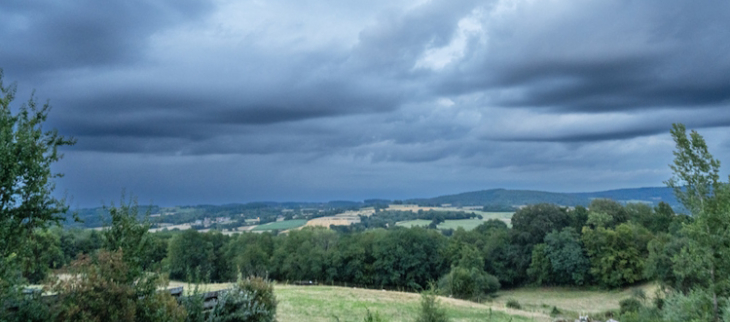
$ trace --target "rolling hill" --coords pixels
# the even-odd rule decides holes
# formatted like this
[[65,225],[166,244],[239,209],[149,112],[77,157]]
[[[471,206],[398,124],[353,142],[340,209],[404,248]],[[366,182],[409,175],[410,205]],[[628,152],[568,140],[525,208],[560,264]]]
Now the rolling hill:
[[407,202],[423,205],[433,205],[450,204],[454,206],[479,206],[506,207],[540,203],[552,203],[564,206],[587,206],[592,199],[601,198],[612,199],[623,203],[632,202],[642,202],[655,205],[663,201],[675,208],[680,206],[674,196],[671,188],[661,187],[646,187],[648,188],[623,189],[594,192],[568,193],[558,193],[541,191],[496,189],[468,192],[451,195],[440,196],[432,198],[407,200]]

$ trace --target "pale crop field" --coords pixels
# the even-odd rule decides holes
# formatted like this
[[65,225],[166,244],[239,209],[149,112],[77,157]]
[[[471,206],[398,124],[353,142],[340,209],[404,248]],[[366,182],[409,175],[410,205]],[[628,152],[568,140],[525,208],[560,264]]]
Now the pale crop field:
[[359,216],[344,216],[336,215],[338,216],[322,217],[313,219],[308,221],[306,224],[307,227],[324,227],[328,228],[332,225],[339,225],[348,226],[354,223],[358,223],[361,221]]

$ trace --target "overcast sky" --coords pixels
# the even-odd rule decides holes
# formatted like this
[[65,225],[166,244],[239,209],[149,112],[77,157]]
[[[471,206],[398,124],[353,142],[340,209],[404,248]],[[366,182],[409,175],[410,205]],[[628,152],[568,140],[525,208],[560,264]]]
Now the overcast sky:
[[32,1],[0,1],[0,66],[5,72],[5,82],[17,81],[19,105],[35,88],[37,97],[52,103],[49,125],[79,141],[54,168],[67,176],[57,181],[57,194],[72,196],[72,206],[97,206],[119,198],[123,188],[143,202],[167,205],[261,201],[313,201],[424,197],[492,188],[530,189],[563,192],[654,186],[669,178],[673,144],[668,132],[673,122],[681,122],[705,135],[713,155],[730,165],[730,1],[622,0],[509,0],[487,1],[435,0],[380,0],[366,1],[306,0],[200,1],[196,0]]

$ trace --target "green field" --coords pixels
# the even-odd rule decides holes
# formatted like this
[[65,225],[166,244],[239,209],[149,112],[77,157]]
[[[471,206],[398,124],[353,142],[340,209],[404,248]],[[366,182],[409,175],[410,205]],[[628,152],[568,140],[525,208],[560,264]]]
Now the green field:
[[[633,288],[614,290],[597,290],[569,287],[525,287],[499,291],[494,300],[482,304],[442,297],[440,299],[452,321],[489,321],[489,311],[492,311],[492,321],[552,321],[549,314],[553,306],[559,309],[569,321],[577,317],[578,313],[586,313],[598,317],[603,317],[603,312],[619,310],[619,301],[631,297]],[[277,316],[280,322],[297,321],[361,321],[368,309],[372,312],[379,312],[386,321],[413,321],[419,308],[419,295],[414,293],[328,286],[299,286],[275,284],[275,292],[278,302]],[[213,291],[232,287],[230,283],[204,284],[201,291]],[[639,285],[651,302],[657,288],[656,284]],[[522,306],[521,310],[506,309],[505,304],[510,299],[517,300]],[[188,289],[191,285],[171,280],[170,287],[182,286]]]
[[253,231],[282,230],[285,230],[297,228],[302,226],[306,224],[307,220],[301,219],[296,219],[294,220],[289,220],[269,223],[255,227]]
[[653,298],[658,287],[654,284],[649,283],[635,287],[613,290],[595,290],[582,288],[568,287],[536,287],[538,288],[526,287],[499,291],[494,303],[503,304],[510,299],[514,299],[518,300],[525,310],[548,312],[554,306],[564,312],[571,312],[576,314],[582,312],[594,314],[618,309],[620,300],[632,297],[633,288],[638,288],[643,290],[649,300]]
[[[505,221],[503,218],[507,218],[506,223],[509,225],[508,221],[512,213],[491,213],[494,214],[499,214],[491,218],[479,219],[446,220],[442,223],[438,225],[438,229],[457,229],[458,227],[462,227],[466,230],[471,230],[482,224],[485,220],[494,219],[499,219]],[[415,220],[399,222],[395,225],[407,227],[422,226],[428,226],[431,222],[431,220],[422,220],[418,219],[420,220]]]
[[[353,321],[362,322],[367,310],[378,312],[385,321],[396,322],[410,322],[415,320],[419,309],[420,294],[411,293],[343,287],[319,286],[302,286],[276,285],[275,292],[278,301],[277,318],[279,322],[300,321],[304,322],[325,321],[339,322]],[[531,321],[552,321],[549,317],[541,313],[510,310],[505,309],[503,305],[483,304],[441,297],[440,302],[446,309],[448,315],[453,322],[482,321],[506,322]],[[491,307],[491,320],[489,319],[490,313]]]
[[[456,228],[461,227],[467,230],[471,230],[483,223],[485,221],[478,219],[464,219],[460,220],[447,220],[437,226],[440,229],[458,229]],[[409,221],[397,222],[398,226],[410,227],[419,226],[423,227],[427,226],[432,222],[429,220],[413,220]]]

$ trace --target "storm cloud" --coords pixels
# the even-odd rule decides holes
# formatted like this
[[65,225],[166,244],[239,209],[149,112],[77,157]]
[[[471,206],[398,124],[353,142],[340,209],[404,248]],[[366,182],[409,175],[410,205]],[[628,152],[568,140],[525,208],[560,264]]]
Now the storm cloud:
[[705,135],[714,153],[722,160],[730,155],[725,134],[730,122],[730,3],[725,2],[585,0],[375,1],[359,4],[336,1],[151,1],[9,2],[0,4],[0,62],[6,81],[17,81],[21,101],[32,90],[55,106],[48,121],[62,133],[79,139],[56,169],[67,174],[58,185],[84,207],[115,198],[122,189],[163,204],[221,203],[260,200],[311,200],[419,197],[497,187],[574,191],[661,185],[668,177],[673,145],[668,133],[672,123],[681,122]]

